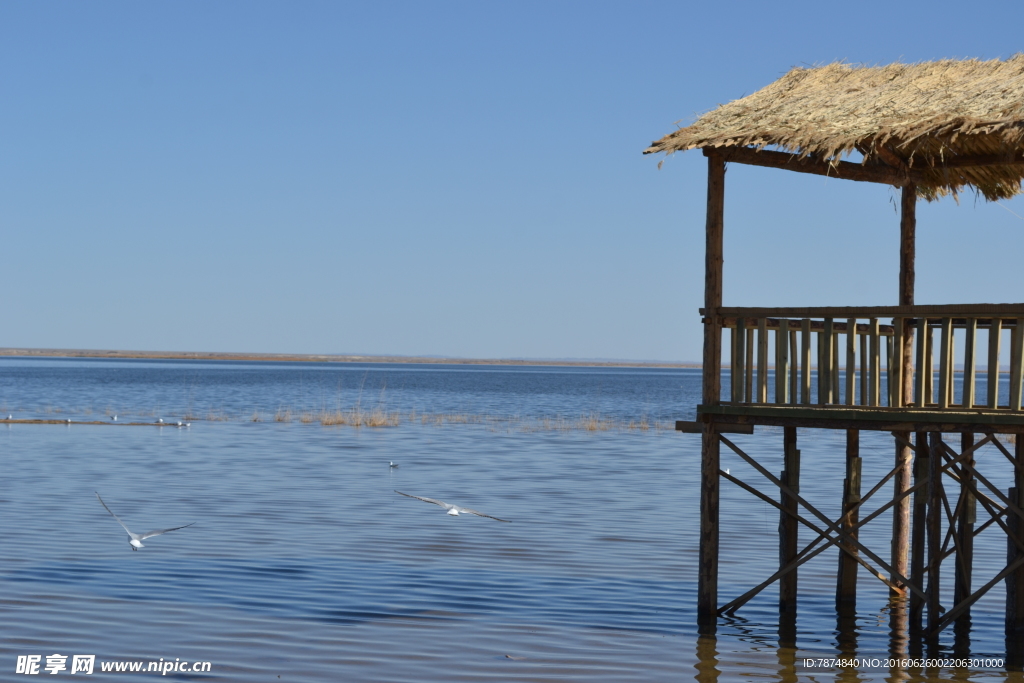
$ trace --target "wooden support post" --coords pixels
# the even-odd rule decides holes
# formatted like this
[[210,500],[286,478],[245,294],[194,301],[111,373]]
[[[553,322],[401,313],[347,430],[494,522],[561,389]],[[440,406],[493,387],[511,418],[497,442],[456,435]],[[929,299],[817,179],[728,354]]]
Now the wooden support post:
[[[895,468],[893,496],[898,502],[894,505],[893,516],[890,563],[895,572],[889,577],[892,582],[898,584],[902,583],[896,574],[910,577],[909,564],[911,497],[901,497],[912,485],[912,469],[913,457],[911,448],[896,439],[895,448]],[[897,434],[906,442],[910,442],[910,432],[901,432]],[[897,595],[894,591],[890,591],[890,597]]]
[[[861,458],[859,454],[859,430],[849,429],[846,433],[846,476],[843,489],[841,528],[845,531],[855,526],[859,520],[859,513],[857,507],[861,499]],[[858,563],[855,558],[845,552],[840,552],[837,579],[836,608],[840,615],[856,613],[856,592]],[[843,544],[852,553],[857,553],[854,544],[858,538],[858,534],[855,530]]]
[[[722,295],[725,163],[722,155],[712,152],[708,156],[708,183],[705,270],[705,330],[702,379],[702,405],[713,406],[720,404],[721,346],[721,334],[722,322],[719,310],[722,304]],[[714,422],[705,422],[702,435],[701,491],[700,509],[701,519],[698,582],[698,601],[697,610],[699,629],[702,633],[713,633],[717,622],[717,591],[719,548],[719,438]]]
[[[899,306],[913,306],[915,240],[918,227],[918,187],[912,183],[904,185],[900,196],[899,249]],[[890,373],[890,380],[897,383],[897,397],[895,404],[902,408],[913,402],[913,327],[901,316],[893,321],[896,331],[894,356],[897,356],[895,373]],[[916,565],[916,574],[908,565],[910,558],[910,498],[903,498],[893,508],[892,568],[920,586],[923,578],[924,564]],[[897,499],[910,487],[911,461],[915,468],[919,458],[911,459],[910,447],[896,441],[896,462],[898,469],[893,480],[893,497]],[[916,540],[917,514],[914,506],[914,534]],[[906,441],[910,440],[910,432],[903,432],[899,435]],[[921,496],[920,490],[912,497],[915,506]],[[915,554],[924,562],[924,549]],[[919,628],[921,623],[921,612],[919,608],[918,613]],[[890,577],[893,582],[897,581],[895,577]]]
[[942,521],[944,513],[942,495],[942,434],[938,432],[931,432],[930,439],[929,495],[926,524],[927,528],[928,578],[927,598],[928,604],[927,626],[929,631],[933,631],[941,619],[940,588],[940,566],[942,558]]
[[700,509],[701,513],[698,589],[698,623],[701,629],[713,631],[717,618],[717,588],[719,549],[719,485],[720,447],[719,436],[713,422],[704,423],[702,435],[702,465]]
[[[1006,633],[1008,641],[1012,638],[1018,648],[1024,636],[1024,566],[1006,575]],[[1017,435],[1014,452],[1014,480],[1015,486],[1010,489],[1009,499],[1018,506],[1024,501],[1024,477],[1021,473],[1021,469],[1024,464],[1024,437]],[[1009,514],[1006,521],[1010,532],[1020,537],[1024,531],[1024,521],[1017,514]],[[1007,546],[1007,557],[1008,565],[1020,559],[1021,549],[1008,537]]]
[[975,354],[977,330],[977,318],[966,319],[965,332],[965,353],[963,379],[962,406],[969,409],[973,408],[975,401]]
[[[915,269],[916,247],[916,211],[917,189],[915,184],[909,183],[902,188],[901,197],[899,297],[899,306],[913,306],[915,302],[915,289],[916,273]],[[902,359],[903,381],[903,405],[909,405],[913,400],[914,338],[913,329],[909,324],[904,324]]]
[[[928,497],[927,487],[922,487],[917,489],[913,495],[913,519],[911,545],[911,569],[910,580],[917,586],[923,586],[925,564],[926,516]],[[913,463],[913,471],[914,487],[928,480],[930,468],[930,460],[927,444],[927,434],[919,431],[915,438],[916,447]],[[915,593],[910,593],[911,627],[920,631],[923,603],[922,598]]]
[[988,364],[987,369],[987,407],[997,409],[999,397],[999,379],[1000,375],[999,366],[1000,341],[1002,326],[1002,319],[994,318],[990,322],[989,333]]
[[[798,552],[798,532],[799,524],[795,516],[798,509],[798,501],[784,492],[779,503],[793,515],[780,510],[779,535],[779,554],[780,568],[785,567],[796,559]],[[800,452],[797,448],[797,429],[793,427],[784,427],[784,470],[781,479],[795,494],[799,494]],[[790,614],[795,615],[797,607],[798,571],[793,569],[779,579],[779,606],[780,614]]]
[[[973,557],[974,525],[976,521],[976,502],[971,491],[973,485],[971,469],[975,464],[972,456],[966,463],[968,467],[960,468],[960,494],[959,515],[957,521],[957,546],[959,550],[957,560],[953,604],[957,605],[971,595],[971,588]],[[968,451],[974,444],[974,434],[964,432],[961,441],[961,452]],[[970,622],[970,610],[968,610],[956,620],[962,622]]]
[[789,372],[789,332],[787,319],[781,319],[776,334],[776,340],[775,349],[776,353],[775,370],[775,403],[780,404],[788,404]]

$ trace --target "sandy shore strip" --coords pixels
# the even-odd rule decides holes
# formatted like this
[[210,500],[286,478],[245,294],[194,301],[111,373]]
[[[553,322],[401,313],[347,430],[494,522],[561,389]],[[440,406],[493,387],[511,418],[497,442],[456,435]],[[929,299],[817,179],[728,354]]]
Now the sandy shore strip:
[[0,357],[135,359],[174,360],[247,361],[357,363],[434,364],[520,366],[619,367],[656,368],[699,368],[701,363],[689,362],[573,360],[487,359],[399,356],[246,353],[107,350],[68,349],[0,348]]

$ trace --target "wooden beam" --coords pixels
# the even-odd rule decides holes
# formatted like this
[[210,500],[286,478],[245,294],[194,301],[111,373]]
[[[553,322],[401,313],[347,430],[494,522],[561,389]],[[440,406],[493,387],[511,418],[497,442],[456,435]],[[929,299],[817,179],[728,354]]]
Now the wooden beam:
[[[992,316],[1008,319],[1016,318],[1024,316],[1024,303],[1007,303],[1001,304],[980,303],[974,304],[921,305],[905,306],[841,306],[819,307],[724,307],[718,308],[718,314],[725,318],[733,318],[742,317],[752,319],[763,317],[774,318],[836,318],[907,317],[919,317],[924,316],[932,318],[953,317],[979,317]],[[979,319],[979,325],[985,327],[990,323],[983,319]],[[707,315],[707,309],[703,308],[698,310],[701,315]],[[1011,322],[1007,320],[1003,326],[1008,326]]]
[[790,153],[744,147],[703,148],[705,156],[718,155],[728,162],[765,167],[775,168],[848,180],[879,183],[896,186],[902,186],[911,181],[924,178],[921,173],[913,169],[901,170],[882,164],[862,164],[845,161],[826,161],[810,156],[802,158]]
[[[751,424],[776,424],[761,420],[772,418],[786,418],[810,421],[821,420],[820,428],[828,428],[827,421],[845,421],[848,425],[836,428],[857,428],[857,422],[890,424],[889,431],[918,431],[923,424],[943,425],[943,429],[929,431],[988,431],[992,429],[1001,433],[1016,433],[1024,429],[1024,412],[998,411],[972,411],[923,409],[858,406],[854,407],[805,405],[797,406],[730,404],[716,406],[698,406],[698,416],[714,415],[717,423],[719,416],[739,416],[751,418]],[[803,426],[813,427],[817,426],[809,422]],[[876,428],[864,426],[858,428],[867,429]]]
[[[726,433],[754,434],[754,425],[719,424],[715,424],[718,432]],[[677,420],[675,423],[675,431],[698,434],[702,433],[704,423],[697,421],[687,421]]]

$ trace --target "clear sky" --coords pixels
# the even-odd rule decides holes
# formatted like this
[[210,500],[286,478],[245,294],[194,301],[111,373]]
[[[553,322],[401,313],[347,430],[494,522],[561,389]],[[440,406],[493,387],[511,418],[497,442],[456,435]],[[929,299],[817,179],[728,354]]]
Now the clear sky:
[[[1024,49],[1021,2],[528,2],[8,2],[0,4],[0,346],[548,358],[700,359],[705,163],[699,152],[675,155],[658,171],[656,158],[641,156],[645,145],[714,106],[753,92],[796,66],[841,60],[873,64],[955,57],[1004,58]],[[725,300],[727,305],[877,305],[897,303],[898,195],[890,188],[733,165],[727,176]],[[917,302],[1024,302],[1024,199],[989,205],[970,194],[919,209]]]

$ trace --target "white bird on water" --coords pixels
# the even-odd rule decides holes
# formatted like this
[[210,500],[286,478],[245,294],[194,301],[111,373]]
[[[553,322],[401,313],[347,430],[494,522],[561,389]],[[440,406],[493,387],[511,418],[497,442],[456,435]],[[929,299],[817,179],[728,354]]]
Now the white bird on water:
[[468,513],[496,520],[502,522],[510,522],[510,520],[506,520],[491,516],[472,509],[466,508],[434,499],[405,494],[396,490],[395,492],[407,497],[413,498],[443,507],[447,512],[448,515],[457,516],[461,513]]
[[391,461],[389,461],[389,468],[393,469],[399,467],[399,464],[397,464]]
[[130,531],[126,525],[110,510],[97,492],[95,494],[103,506],[121,525],[129,535],[130,539],[129,542],[133,551],[146,546],[141,543],[142,540],[193,525],[195,523],[191,523],[183,526],[166,529],[152,531],[142,534],[136,534]]
[[117,416],[116,414],[112,416],[111,415],[111,420],[116,422],[117,420]]
[[163,422],[162,418],[158,418],[157,421],[158,424],[162,424]]

